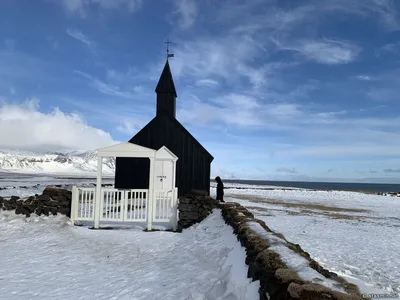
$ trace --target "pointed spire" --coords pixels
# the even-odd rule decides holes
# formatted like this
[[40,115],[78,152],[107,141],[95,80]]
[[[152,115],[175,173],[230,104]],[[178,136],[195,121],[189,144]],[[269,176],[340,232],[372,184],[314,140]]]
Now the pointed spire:
[[167,59],[163,70],[156,88],[155,91],[158,94],[173,94],[175,98],[176,97],[177,97],[176,91],[169,64],[168,59]]

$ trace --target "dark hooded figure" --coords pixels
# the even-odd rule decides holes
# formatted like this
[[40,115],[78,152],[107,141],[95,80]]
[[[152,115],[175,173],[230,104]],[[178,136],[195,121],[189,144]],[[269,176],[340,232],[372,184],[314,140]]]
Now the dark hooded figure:
[[222,181],[220,177],[218,175],[215,179],[216,183],[217,181],[216,196],[216,200],[218,200],[222,202],[224,202],[223,198],[224,194],[224,186]]

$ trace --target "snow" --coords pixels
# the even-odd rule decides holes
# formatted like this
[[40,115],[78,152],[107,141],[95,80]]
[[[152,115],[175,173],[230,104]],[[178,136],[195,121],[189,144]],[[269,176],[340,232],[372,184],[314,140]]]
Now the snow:
[[338,191],[284,190],[229,189],[225,189],[225,201],[231,201],[240,203],[245,206],[258,218],[266,222],[269,227],[276,232],[282,233],[288,241],[298,244],[325,268],[340,275],[359,286],[361,291],[367,293],[400,293],[400,200],[396,197],[389,197],[352,192]]
[[54,217],[32,217],[27,219],[12,212],[0,212],[0,251],[3,255],[0,271],[0,296],[9,300],[42,299],[160,299],[225,300],[258,299],[259,281],[252,282],[247,277],[247,267],[245,263],[245,251],[232,233],[232,228],[224,223],[219,210],[215,210],[209,217],[202,222],[180,233],[164,232],[144,232],[133,229],[103,230],[90,230],[85,227],[70,226],[68,218],[59,215]]
[[[70,174],[95,175],[97,171],[97,156],[95,152],[89,152],[78,154],[65,154],[57,153],[53,154],[31,153],[14,153],[0,152],[0,171],[35,174],[41,173],[52,174]],[[115,158],[104,158],[103,163],[103,174],[113,175],[115,171]]]
[[[248,189],[252,190],[256,189],[260,190],[265,189],[278,189],[283,190],[281,189],[295,190],[300,189],[302,188],[291,187],[287,187],[268,185],[253,185],[241,183],[226,182],[228,183],[224,183],[224,188],[229,189]],[[217,183],[213,181],[213,182],[210,183],[210,186],[214,188],[217,186]]]
[[[41,299],[62,298],[66,295],[74,299],[84,299],[90,295],[101,294],[98,299],[142,299],[136,289],[149,297],[150,289],[154,290],[155,296],[149,298],[158,300],[157,295],[168,295],[160,299],[224,299],[215,296],[219,290],[227,295],[231,290],[235,296],[226,299],[256,299],[259,283],[249,283],[246,277],[247,268],[244,262],[244,249],[239,246],[229,226],[224,225],[219,216],[213,215],[201,224],[179,234],[164,232],[143,233],[140,226],[122,226],[117,230],[93,231],[83,227],[66,226],[67,219],[32,217],[28,219],[12,216],[6,221],[3,213],[0,222],[0,252],[14,254],[2,259],[0,271],[0,296],[7,289],[7,299],[29,299],[36,291]],[[225,200],[238,202],[247,207],[260,219],[264,220],[271,229],[284,235],[288,241],[300,244],[319,264],[358,285],[363,293],[400,293],[400,215],[400,198],[339,191],[317,191],[298,189],[289,190],[279,187],[240,185],[240,189],[230,183],[225,191]],[[23,197],[39,193],[48,185],[63,184],[85,186],[95,183],[95,178],[60,178],[7,173],[0,175],[0,187],[8,187],[0,192],[0,196],[18,195]],[[277,249],[287,262],[300,270],[305,266],[301,262],[285,256],[282,249]],[[11,295],[12,289],[24,293],[19,297]],[[183,285],[177,289],[173,283],[180,281]],[[363,209],[366,211],[347,211],[342,209]],[[336,209],[324,211],[322,205]],[[157,270],[164,275],[154,275],[153,269]],[[169,265],[165,261],[169,256],[173,257]],[[255,296],[243,296],[244,290]],[[211,188],[211,194],[215,196],[215,188]],[[161,291],[163,283],[168,291]],[[109,178],[103,183],[113,183]],[[196,274],[200,274],[200,280],[196,280]],[[265,188],[277,188],[272,191]],[[82,293],[74,292],[74,288]]]
[[[83,179],[70,176],[67,179],[60,176],[55,177],[47,174],[41,176],[30,174],[0,173],[0,196],[5,197],[15,196],[24,197],[28,197],[37,194],[41,194],[47,185],[62,185],[64,188],[71,189],[73,185],[84,187],[93,187],[96,182],[96,178],[87,178]],[[113,178],[108,178],[104,177],[102,181],[103,184],[113,184],[114,182]]]
[[337,282],[326,278],[315,270],[309,266],[309,261],[304,258],[297,253],[290,249],[286,246],[287,242],[272,233],[266,231],[259,223],[255,222],[249,222],[249,227],[262,238],[268,241],[268,244],[271,245],[268,249],[277,253],[278,253],[284,263],[290,268],[296,271],[300,278],[306,281],[317,283],[337,291],[346,293],[341,287],[339,287]]

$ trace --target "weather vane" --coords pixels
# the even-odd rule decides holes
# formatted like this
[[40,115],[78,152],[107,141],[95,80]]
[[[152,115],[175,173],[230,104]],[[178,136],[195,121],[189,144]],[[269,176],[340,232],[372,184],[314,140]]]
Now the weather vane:
[[168,38],[166,42],[163,42],[166,44],[167,58],[168,59],[170,57],[174,57],[174,54],[170,53],[169,52],[169,44],[173,44],[172,43]]

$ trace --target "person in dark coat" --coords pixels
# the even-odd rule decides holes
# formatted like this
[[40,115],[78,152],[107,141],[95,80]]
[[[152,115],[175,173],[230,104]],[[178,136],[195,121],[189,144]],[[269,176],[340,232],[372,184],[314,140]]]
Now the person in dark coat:
[[216,200],[218,200],[222,202],[226,202],[223,200],[224,192],[224,186],[222,181],[220,177],[218,175],[215,179],[215,180],[217,183],[216,196]]

